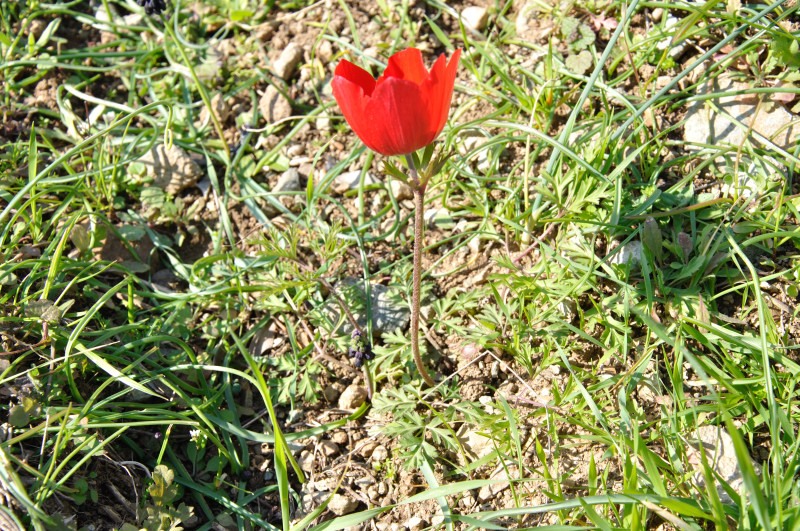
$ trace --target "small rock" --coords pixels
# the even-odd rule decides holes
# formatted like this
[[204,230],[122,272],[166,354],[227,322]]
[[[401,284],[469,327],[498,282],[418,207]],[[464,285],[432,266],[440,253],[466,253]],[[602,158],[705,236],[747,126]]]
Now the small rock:
[[[703,445],[706,461],[723,480],[735,491],[741,493],[744,489],[744,482],[735,452],[733,440],[724,428],[719,426],[704,426],[697,429],[691,436],[689,442],[693,445],[687,448],[687,461],[697,469],[694,478],[696,483],[702,487],[705,480],[702,472],[703,458],[698,446]],[[730,504],[734,502],[722,486],[717,484],[717,490],[722,503]],[[757,463],[753,463],[756,473],[760,474],[760,467]]]
[[659,22],[661,19],[663,15],[664,11],[664,9],[659,7],[660,8],[655,8],[651,13],[651,17],[654,22]]
[[273,65],[273,72],[279,77],[284,80],[290,79],[294,73],[296,68],[303,56],[303,50],[300,46],[293,42],[292,42],[283,50],[278,58]]
[[301,180],[299,171],[295,168],[290,168],[281,175],[272,190],[273,193],[286,192],[295,192],[305,190]]
[[262,356],[267,352],[279,346],[283,343],[283,337],[277,336],[272,328],[262,327],[256,333],[250,343],[249,348],[250,353],[255,356]]
[[158,144],[138,160],[145,168],[146,175],[153,179],[153,185],[164,189],[167,194],[173,196],[185,189],[195,185],[199,180],[203,172],[201,167],[189,153],[179,146],[173,144],[169,149],[163,144]]
[[294,158],[299,157],[304,154],[304,146],[301,144],[291,144],[287,149],[287,154],[290,158]]
[[508,474],[505,468],[500,467],[497,472],[492,475],[490,479],[498,481],[495,483],[483,486],[479,491],[478,498],[481,502],[486,502],[496,497],[502,491],[509,487]]
[[358,453],[363,457],[367,459],[372,456],[375,449],[378,445],[375,441],[368,441],[359,449]]
[[[374,335],[380,335],[398,330],[405,330],[408,326],[410,318],[410,310],[404,297],[396,290],[380,284],[371,284],[370,289],[370,309]],[[365,329],[367,324],[366,305],[366,297],[363,282],[352,278],[345,278],[334,286],[344,300],[353,301],[358,310],[353,311],[353,316],[361,328]],[[341,309],[336,297],[330,297],[322,309],[331,322],[339,322]],[[342,332],[348,334],[352,332],[353,326],[348,320],[341,327]]]
[[380,462],[385,461],[388,457],[388,451],[386,447],[382,445],[377,445],[374,449],[372,453],[371,458],[373,462]]
[[465,465],[474,461],[485,457],[494,451],[494,445],[492,439],[474,430],[466,428],[464,424],[457,435],[467,455],[459,454],[459,460],[460,464]]
[[[354,171],[346,172],[338,175],[334,180],[332,186],[333,191],[340,194],[350,190],[358,189],[361,178],[361,170],[356,170]],[[364,186],[375,184],[378,182],[369,171],[364,177]]]
[[302,470],[306,472],[312,472],[314,468],[315,460],[313,452],[303,451],[301,454],[299,461],[299,464]]
[[334,387],[328,384],[323,390],[323,395],[327,402],[332,403],[336,401],[340,397],[340,392]]
[[335,443],[339,445],[343,445],[347,444],[349,440],[346,431],[335,431],[331,436],[331,440]]
[[[752,94],[740,94],[710,99],[700,99],[689,106],[684,126],[684,140],[690,144],[707,144],[718,145],[722,144],[739,147],[748,141],[761,145],[760,135],[764,137],[783,149],[790,149],[800,137],[800,128],[794,120],[793,115],[781,105],[767,106]],[[750,86],[746,83],[736,82],[727,74],[717,77],[698,88],[698,95],[714,94],[746,90]],[[717,107],[721,112],[714,111]]]
[[390,186],[391,192],[397,201],[401,201],[411,199],[414,197],[411,187],[407,184],[401,181],[393,178],[390,182]]
[[324,440],[320,441],[319,445],[323,453],[327,457],[331,457],[339,454],[339,448],[337,444],[332,441]]
[[352,513],[358,506],[358,501],[352,499],[342,494],[336,493],[333,496],[328,506],[328,509],[337,516],[341,516]]
[[354,410],[360,407],[365,401],[367,397],[367,392],[365,388],[356,384],[352,384],[346,388],[339,398],[338,405],[340,409],[349,410]]
[[[231,116],[231,109],[220,93],[216,93],[211,100],[211,106],[218,121],[224,122]],[[200,115],[200,120],[201,124],[207,124],[210,120],[211,113],[209,108],[204,106],[201,110]]]
[[[641,242],[636,240],[633,240],[621,246],[621,248],[611,257],[609,261],[611,264],[622,265],[628,264],[632,266],[641,264],[643,257],[643,246]],[[612,251],[616,251],[616,247]]]
[[486,27],[488,20],[488,11],[486,8],[478,6],[469,6],[462,11],[461,18],[464,24],[468,29],[476,31],[481,31]]
[[332,44],[329,40],[324,40],[316,47],[316,53],[318,58],[325,63],[330,63],[334,53]]
[[316,129],[320,131],[325,132],[329,131],[331,127],[331,118],[326,114],[322,114],[317,117],[315,121],[315,125]]
[[557,305],[556,309],[567,322],[571,322],[576,318],[577,314],[577,306],[575,301],[571,299],[564,299]]
[[419,516],[413,516],[403,523],[404,528],[410,531],[419,531],[426,527],[427,522]]
[[467,508],[471,508],[475,505],[476,501],[474,497],[471,492],[466,492],[460,501],[460,506]]
[[274,86],[269,85],[262,96],[259,102],[259,110],[269,124],[273,124],[282,120],[289,118],[292,114],[291,102]]
[[328,492],[311,492],[303,495],[301,505],[302,513],[307,514],[323,503],[328,496]]

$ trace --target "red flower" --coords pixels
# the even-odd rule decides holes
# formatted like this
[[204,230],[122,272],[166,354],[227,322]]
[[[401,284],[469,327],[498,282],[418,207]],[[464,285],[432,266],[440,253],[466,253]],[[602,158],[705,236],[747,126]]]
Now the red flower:
[[365,70],[344,59],[337,65],[332,83],[333,94],[347,122],[362,141],[371,149],[384,155],[402,155],[411,153],[432,143],[443,129],[448,116],[460,51],[456,50],[448,64],[444,54],[440,55],[429,72],[424,65],[421,52],[413,47],[395,54],[389,58],[388,65],[382,76],[376,80]]

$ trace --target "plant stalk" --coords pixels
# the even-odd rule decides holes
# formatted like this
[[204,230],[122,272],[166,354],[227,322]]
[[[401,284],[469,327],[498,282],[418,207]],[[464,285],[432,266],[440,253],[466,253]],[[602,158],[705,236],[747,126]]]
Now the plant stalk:
[[422,255],[424,231],[424,197],[426,182],[421,183],[412,159],[408,156],[411,181],[414,194],[415,210],[412,284],[411,335],[412,352],[415,364],[420,375],[428,386],[433,388],[436,384],[425,367],[420,352],[419,327],[420,315],[421,292]]

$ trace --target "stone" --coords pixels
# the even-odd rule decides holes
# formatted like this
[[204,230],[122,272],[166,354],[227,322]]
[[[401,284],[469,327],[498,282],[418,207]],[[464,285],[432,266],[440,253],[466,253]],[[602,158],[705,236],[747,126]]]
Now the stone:
[[277,60],[273,63],[273,72],[279,77],[284,80],[290,79],[294,73],[299,63],[303,57],[303,51],[302,47],[292,41],[281,53]]
[[304,450],[300,456],[299,463],[298,463],[301,469],[306,472],[311,473],[314,469],[315,460],[313,452],[306,451]]
[[385,461],[388,457],[389,453],[386,447],[382,445],[378,445],[373,449],[372,453],[371,458],[373,462],[380,462]]
[[365,388],[356,384],[352,384],[346,388],[339,398],[338,405],[340,409],[347,410],[354,410],[360,407],[366,400],[367,396],[367,392]]
[[326,401],[330,403],[335,402],[339,398],[340,394],[339,390],[332,386],[328,384],[323,390],[323,395]]
[[326,64],[331,62],[333,57],[334,53],[333,47],[331,42],[327,40],[322,40],[316,48],[316,53],[318,58]]
[[146,176],[152,179],[154,186],[161,188],[169,195],[174,196],[185,189],[195,185],[203,175],[203,170],[195,158],[179,146],[174,144],[168,148],[163,144],[159,144],[143,155],[138,161],[145,169]]
[[422,517],[418,516],[413,516],[407,520],[402,524],[404,528],[410,531],[420,531],[425,528],[427,523]]
[[319,131],[326,132],[331,129],[331,119],[329,115],[325,114],[320,114],[315,121],[315,126]]
[[459,463],[463,466],[485,457],[494,451],[494,445],[492,439],[473,429],[469,429],[463,424],[457,435],[465,451],[465,454],[459,454]]
[[[702,472],[703,464],[703,457],[699,448],[701,444],[704,450],[706,463],[735,491],[740,493],[744,492],[744,483],[738,463],[732,438],[722,426],[702,426],[692,433],[689,439],[691,446],[687,447],[687,460],[697,471],[694,475],[695,482],[702,487],[705,480]],[[735,503],[721,485],[717,485],[717,490],[722,503],[729,504]],[[756,473],[760,475],[760,465],[753,463]]]
[[657,43],[656,47],[660,50],[665,50],[669,47],[669,55],[674,58],[676,58],[683,54],[686,49],[686,44],[682,43],[673,46],[672,28],[680,23],[680,19],[670,14],[667,18],[664,24],[664,33],[667,35]]
[[[220,93],[216,93],[211,100],[211,108],[216,116],[217,120],[222,123],[226,121],[231,115],[231,108]],[[201,110],[200,115],[200,124],[209,124],[211,117],[211,113],[209,108],[204,106]]]
[[305,188],[302,183],[299,171],[295,168],[290,168],[281,175],[272,190],[273,193],[290,192],[295,192],[304,190]]
[[[690,144],[700,144],[741,146],[747,141],[764,146],[763,137],[783,149],[790,150],[800,137],[800,124],[794,122],[792,114],[780,105],[769,102],[759,101],[759,96],[752,94],[740,94],[710,99],[701,99],[692,103],[687,109],[687,117],[684,124],[684,141]],[[722,74],[698,88],[698,95],[745,90],[751,88],[749,83],[734,82],[728,75]],[[723,112],[717,112],[714,107],[718,108]]]
[[638,266],[644,258],[643,251],[643,246],[641,242],[637,240],[633,240],[622,245],[620,249],[617,252],[615,246],[611,251],[616,253],[610,258],[609,263],[619,265],[625,265]]
[[352,513],[358,506],[358,501],[352,499],[342,494],[336,493],[333,496],[328,506],[328,509],[337,516],[341,516]]
[[[373,334],[380,335],[394,331],[407,329],[410,319],[410,310],[404,296],[395,289],[375,283],[370,285],[370,308]],[[367,327],[366,298],[363,282],[352,278],[347,278],[339,282],[334,286],[337,291],[338,296],[349,304],[349,309],[361,329],[365,331]],[[340,318],[341,309],[336,297],[331,296],[326,302],[322,310],[333,323],[337,323]],[[341,331],[346,334],[350,334],[353,330],[353,324],[346,320],[341,327]]]
[[331,434],[331,441],[339,445],[345,445],[350,441],[346,432],[340,430],[335,432]]
[[378,445],[375,441],[368,441],[358,449],[358,453],[364,458],[367,459],[371,457],[374,451]]
[[398,202],[399,201],[413,199],[414,196],[413,191],[409,185],[397,179],[392,179],[390,182],[390,189],[392,194]]
[[292,110],[291,103],[278,89],[271,85],[269,85],[260,99],[259,104],[259,111],[269,124],[273,124],[289,118],[292,114]]
[[[355,170],[353,171],[343,173],[336,176],[332,184],[333,191],[340,194],[350,190],[355,190],[359,188],[361,177],[361,170]],[[368,171],[364,178],[364,185],[366,186],[378,183],[378,182],[369,171]]]
[[478,6],[468,6],[461,13],[461,20],[468,29],[475,31],[481,31],[486,28],[489,16],[488,10],[486,8]]
[[327,457],[331,457],[339,454],[340,450],[338,445],[332,441],[324,440],[319,442],[319,446],[323,453]]
[[485,503],[493,499],[501,492],[510,486],[508,479],[508,474],[505,468],[501,467],[490,477],[491,480],[495,480],[497,482],[482,486],[478,494],[478,500]]

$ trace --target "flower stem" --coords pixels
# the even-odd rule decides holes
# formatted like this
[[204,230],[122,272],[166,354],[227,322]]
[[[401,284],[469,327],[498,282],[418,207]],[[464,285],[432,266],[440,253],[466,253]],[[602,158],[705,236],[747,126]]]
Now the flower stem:
[[420,352],[419,339],[419,330],[421,294],[421,282],[422,256],[424,229],[424,195],[426,183],[421,183],[412,159],[408,156],[411,179],[411,186],[414,192],[415,206],[412,286],[411,333],[412,352],[415,364],[420,375],[427,385],[433,388],[436,384],[423,364]]

